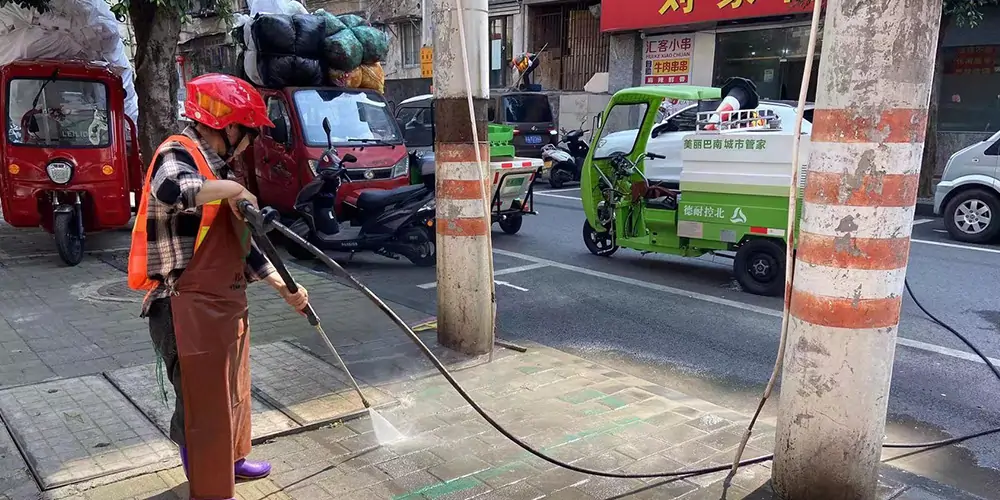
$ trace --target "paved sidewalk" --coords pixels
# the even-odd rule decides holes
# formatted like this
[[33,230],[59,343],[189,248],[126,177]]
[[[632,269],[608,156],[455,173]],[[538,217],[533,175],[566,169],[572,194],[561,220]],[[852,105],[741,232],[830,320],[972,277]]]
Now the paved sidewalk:
[[[294,275],[308,287],[328,332],[379,411],[408,437],[401,442],[379,446],[365,412],[339,368],[334,366],[307,323],[264,286],[252,287],[252,361],[255,457],[271,460],[276,468],[269,479],[239,485],[240,499],[571,499],[720,498],[723,473],[665,481],[597,478],[559,469],[508,442],[469,407],[406,338],[358,292],[325,276],[298,269]],[[123,252],[116,251],[115,232],[97,248],[112,249],[69,269],[43,251],[44,237],[30,235],[13,240],[0,228],[0,414],[6,427],[0,430],[0,499],[73,499],[94,500],[187,498],[186,483],[173,445],[164,434],[171,407],[157,386],[146,326],[136,315],[139,297],[124,287]],[[499,348],[492,357],[466,358],[436,345],[432,329],[421,335],[480,404],[510,431],[552,457],[583,467],[633,474],[707,467],[728,464],[749,417],[692,396],[542,345],[529,345],[527,354]],[[886,467],[881,498],[972,498]],[[768,498],[769,463],[741,469],[726,498]],[[770,455],[773,445],[773,422],[761,422],[744,456]],[[406,321],[419,322],[424,314],[390,303]]]

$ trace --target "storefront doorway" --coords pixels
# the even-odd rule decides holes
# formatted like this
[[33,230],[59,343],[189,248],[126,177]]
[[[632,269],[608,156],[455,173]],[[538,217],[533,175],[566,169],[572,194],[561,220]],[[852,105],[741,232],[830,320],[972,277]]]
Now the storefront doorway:
[[[743,77],[751,79],[757,86],[758,93],[763,98],[777,100],[797,100],[802,82],[809,34],[808,24],[803,26],[775,27],[764,29],[748,29],[717,33],[713,84],[720,87],[730,77]],[[815,100],[822,36],[822,26],[819,33],[807,97],[810,102]]]

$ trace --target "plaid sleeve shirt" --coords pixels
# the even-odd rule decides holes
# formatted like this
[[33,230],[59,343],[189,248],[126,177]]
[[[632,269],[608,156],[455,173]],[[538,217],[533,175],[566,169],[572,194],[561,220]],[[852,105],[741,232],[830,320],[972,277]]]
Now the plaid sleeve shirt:
[[[143,305],[141,315],[145,316],[152,301],[170,296],[177,281],[192,258],[201,218],[201,210],[195,200],[206,179],[199,172],[193,159],[184,147],[177,143],[171,143],[161,148],[154,164],[150,185],[147,218],[148,247],[147,270],[149,278],[159,283],[158,287],[150,294]],[[183,133],[195,141],[213,171],[219,179],[234,179],[233,172],[212,147],[205,143],[195,130],[189,126]],[[254,243],[247,258],[245,271],[248,282],[262,280],[276,271]]]

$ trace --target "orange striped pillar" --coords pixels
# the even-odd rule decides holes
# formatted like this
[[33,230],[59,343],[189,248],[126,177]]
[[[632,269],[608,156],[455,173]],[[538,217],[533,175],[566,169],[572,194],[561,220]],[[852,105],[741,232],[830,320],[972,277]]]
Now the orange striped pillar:
[[[487,175],[489,156],[486,116],[488,92],[488,0],[461,0],[462,12],[457,11],[456,0],[434,0],[431,7],[434,30],[433,77],[435,124],[436,229],[438,314],[437,319],[438,340],[441,344],[466,354],[480,355],[491,351],[494,339],[494,289],[490,235],[491,223],[488,207],[492,186]],[[471,119],[467,92],[471,89],[475,119]],[[461,27],[464,27],[467,51],[463,59]],[[475,130],[479,141],[478,163]]]
[[828,0],[815,110],[794,281],[792,286],[787,349],[783,366],[773,477],[774,489],[786,500],[858,500],[876,498],[877,478],[910,239],[942,5],[940,1],[924,0],[873,1],[861,0]]

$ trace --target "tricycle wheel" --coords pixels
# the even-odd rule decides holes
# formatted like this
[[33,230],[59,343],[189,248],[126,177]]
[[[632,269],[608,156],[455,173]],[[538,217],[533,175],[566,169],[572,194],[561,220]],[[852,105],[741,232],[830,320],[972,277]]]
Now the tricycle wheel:
[[75,210],[70,212],[64,212],[56,213],[54,217],[53,227],[55,240],[59,256],[68,266],[76,266],[83,260],[84,254],[84,239],[80,229],[79,221],[77,219],[79,213]]
[[286,242],[285,247],[288,252],[294,259],[301,260],[311,260],[315,258],[315,256],[312,252],[289,238],[285,237]]
[[585,244],[590,252],[595,255],[605,257],[609,257],[615,253],[619,248],[615,242],[613,234],[609,231],[597,232],[591,225],[588,220],[584,220],[583,237]]
[[513,215],[502,215],[499,222],[500,228],[506,233],[512,235],[518,233],[522,226],[523,220],[523,216],[519,214],[515,214]]
[[784,293],[785,254],[784,247],[769,239],[756,239],[745,242],[738,250],[734,260],[734,275],[743,289],[752,294],[768,296],[780,296]]

